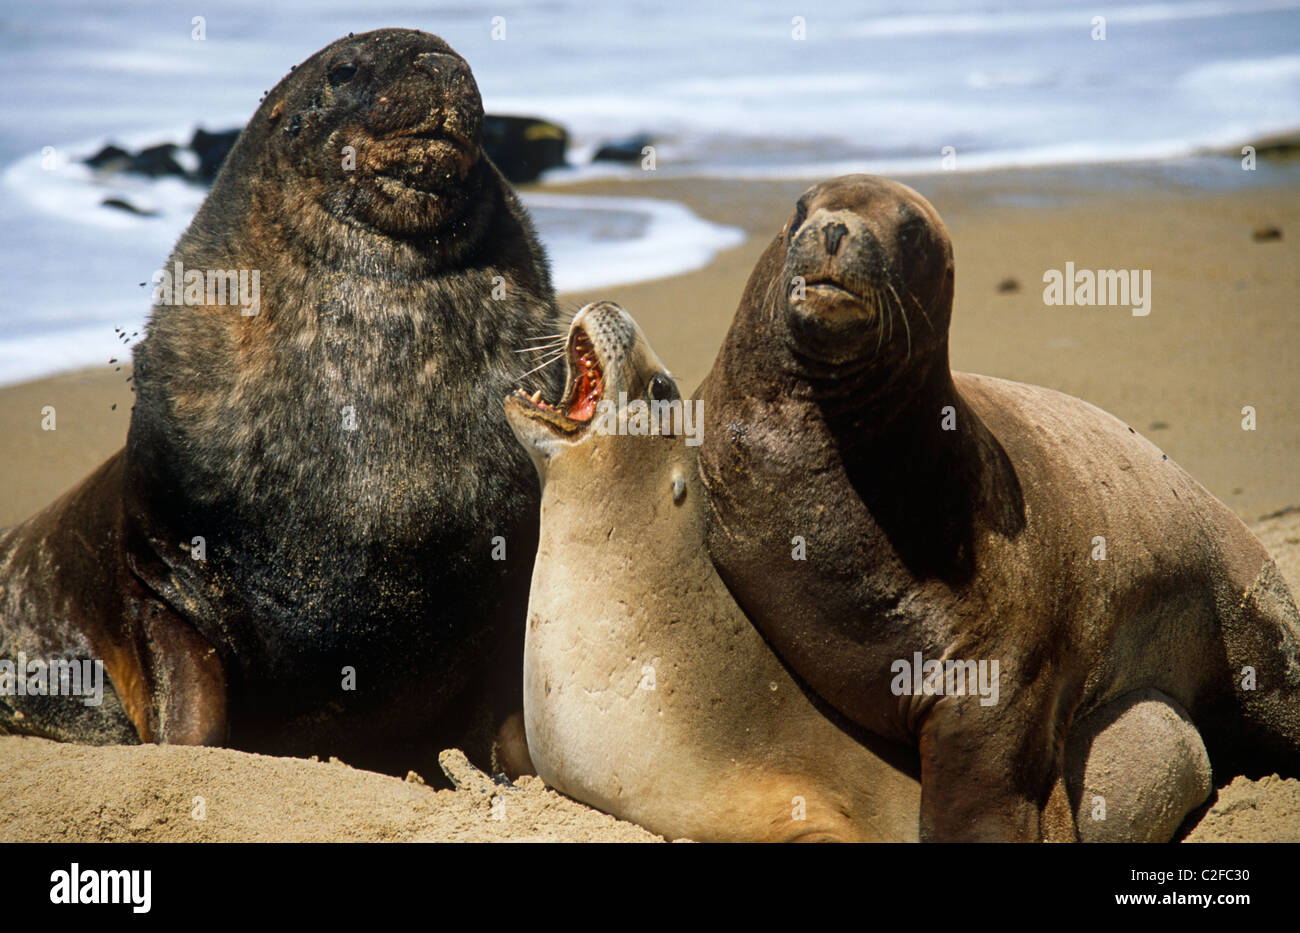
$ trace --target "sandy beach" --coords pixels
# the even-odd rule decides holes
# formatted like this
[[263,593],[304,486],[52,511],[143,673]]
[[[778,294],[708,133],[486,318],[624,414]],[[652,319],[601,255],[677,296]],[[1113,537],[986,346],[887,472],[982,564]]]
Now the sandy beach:
[[[1300,468],[1300,312],[1295,303],[1300,290],[1300,189],[1280,186],[1222,189],[1152,182],[1156,169],[1098,166],[1086,172],[1041,171],[935,176],[908,180],[940,210],[956,246],[957,288],[950,343],[953,368],[1050,386],[1108,410],[1148,437],[1247,522],[1269,546],[1295,592],[1300,592],[1300,509]],[[533,779],[514,789],[496,790],[472,777],[452,792],[326,763],[261,757],[223,750],[164,748],[73,748],[28,738],[0,738],[0,840],[77,839],[556,839],[649,840],[650,835],[559,796]],[[704,219],[741,227],[748,239],[700,271],[658,281],[561,296],[566,312],[596,298],[613,299],[631,311],[685,390],[697,385],[711,365],[751,267],[807,185],[801,182],[725,182],[705,179],[663,180],[652,178],[548,188],[575,193],[665,198],[684,202]],[[115,363],[0,389],[0,527],[23,520],[79,480],[123,443],[130,418],[129,350]],[[1194,821],[1189,840],[1300,840],[1300,781],[1269,778],[1224,786]],[[1069,262],[1078,268],[1151,270],[1151,313],[1136,317],[1125,308],[1045,307],[1042,275]],[[207,796],[210,815],[205,823],[190,817],[194,796]],[[57,429],[42,430],[43,407],[54,406]],[[1254,408],[1257,430],[1242,430],[1245,406]],[[506,796],[506,818],[498,819],[491,800]],[[1281,238],[1256,239],[1256,230],[1281,230]]]

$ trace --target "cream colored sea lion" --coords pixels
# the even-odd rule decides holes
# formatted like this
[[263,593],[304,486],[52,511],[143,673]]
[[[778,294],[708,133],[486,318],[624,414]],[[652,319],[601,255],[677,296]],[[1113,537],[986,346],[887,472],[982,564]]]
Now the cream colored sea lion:
[[[598,302],[577,313],[566,341],[567,391],[555,404],[519,393],[505,400],[511,428],[535,461],[543,486],[540,544],[533,577],[524,658],[525,729],[533,763],[545,782],[574,797],[671,838],[726,841],[803,840],[911,841],[917,839],[920,798],[915,753],[877,738],[839,715],[787,670],[725,589],[704,549],[707,509],[697,467],[697,403],[682,406],[674,380],[631,317],[616,305]],[[1209,791],[1209,766],[1198,735],[1156,697],[1137,707],[1107,710],[1080,733],[1071,788],[1085,838],[1166,839]]]
[[[926,839],[1075,839],[1066,775],[1066,745],[1084,716],[1155,689],[1188,713],[1204,738],[1217,774],[1252,769],[1300,774],[1300,616],[1272,560],[1237,517],[1145,439],[1111,416],[1079,400],[1042,388],[949,370],[947,337],[955,281],[951,244],[935,209],[910,188],[883,179],[851,175],[810,188],[753,272],[722,350],[702,388],[706,427],[699,461],[709,501],[709,553],[732,594],[781,658],[832,706],[877,736],[918,749],[921,765],[921,836]],[[948,677],[970,663],[995,675],[997,696],[979,696]]]

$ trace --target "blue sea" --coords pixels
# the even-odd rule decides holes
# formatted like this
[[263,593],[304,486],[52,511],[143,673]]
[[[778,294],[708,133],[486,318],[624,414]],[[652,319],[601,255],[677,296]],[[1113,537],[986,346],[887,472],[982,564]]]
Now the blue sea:
[[[102,363],[121,349],[112,327],[139,330],[148,309],[146,282],[184,229],[204,192],[178,181],[97,180],[77,161],[112,140],[127,147],[188,139],[197,124],[214,130],[241,125],[287,69],[342,34],[404,25],[440,34],[471,63],[488,112],[533,115],[559,121],[572,133],[571,167],[551,172],[530,200],[562,289],[605,287],[687,271],[741,240],[741,232],[706,222],[679,204],[642,197],[581,198],[545,187],[584,177],[640,176],[640,169],[590,162],[601,142],[643,132],[654,138],[659,176],[818,179],[854,170],[906,175],[940,170],[945,151],[959,170],[1183,158],[1300,127],[1300,0],[1170,0],[1166,2],[915,0],[681,4],[555,0],[492,3],[210,2],[190,6],[117,0],[43,0],[6,6],[0,17],[0,113],[0,241],[5,287],[0,293],[0,382],[15,382],[69,367]],[[137,217],[99,206],[112,195],[158,211],[157,217]],[[192,39],[195,15],[203,15],[204,40]]]

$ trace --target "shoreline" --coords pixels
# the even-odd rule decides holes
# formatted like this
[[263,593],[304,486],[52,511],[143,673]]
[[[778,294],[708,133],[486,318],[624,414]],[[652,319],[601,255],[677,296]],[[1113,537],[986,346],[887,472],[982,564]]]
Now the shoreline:
[[[204,189],[169,179],[155,183],[133,176],[117,179],[134,193],[118,190],[112,178],[73,183],[65,179],[49,191],[46,171],[29,166],[38,175],[18,187],[32,196],[26,202],[13,183],[14,165],[3,175],[5,184],[25,206],[23,224],[44,229],[14,261],[38,269],[53,287],[35,289],[31,277],[19,277],[11,294],[11,333],[0,345],[0,388],[86,368],[117,355],[122,346],[108,334],[113,325],[140,331],[149,308],[143,289],[207,193]],[[724,178],[661,164],[657,173],[608,162],[596,176],[551,176],[520,189],[550,250],[556,285],[566,289],[606,290],[688,274],[730,245],[738,229],[726,223],[713,223],[691,210],[692,204],[662,194],[675,188],[696,193],[693,203],[710,204],[714,194],[739,188],[762,192],[787,191],[789,200],[823,176],[768,179]],[[953,189],[957,200],[969,206],[1044,208],[1078,206],[1121,190],[1135,200],[1156,192],[1194,197],[1215,193],[1300,188],[1300,133],[1260,140],[1256,171],[1244,171],[1233,153],[1203,153],[1159,160],[968,168],[884,173],[923,190]],[[144,220],[101,207],[100,196],[117,191],[128,208],[138,197],[157,208],[157,216]]]
[[[1233,188],[1197,185],[1195,165],[1155,163],[936,174],[903,178],[935,204],[953,239],[958,273],[950,355],[954,368],[1043,385],[1080,397],[1125,421],[1147,436],[1248,522],[1300,503],[1300,316],[1293,312],[1300,276],[1293,243],[1300,227],[1300,168],[1264,167]],[[742,228],[747,238],[695,271],[644,282],[560,294],[560,308],[566,314],[597,298],[616,301],[631,311],[687,393],[700,383],[720,346],[749,272],[807,184],[802,181],[729,181],[704,178],[639,177],[594,179],[522,189],[562,194],[660,198],[681,202],[707,222]],[[79,481],[121,445],[130,419],[129,363],[121,362],[0,386],[0,429],[9,440],[0,454],[0,472],[10,478],[0,499],[0,527],[22,520]],[[1120,309],[1045,307],[1041,277],[1069,262],[1082,269],[1149,269],[1153,280],[1151,314],[1137,318]],[[41,431],[41,410],[51,404],[57,412],[57,431]],[[1257,409],[1257,431],[1241,430],[1242,407]],[[1272,227],[1282,232],[1280,240],[1256,242],[1254,231]]]

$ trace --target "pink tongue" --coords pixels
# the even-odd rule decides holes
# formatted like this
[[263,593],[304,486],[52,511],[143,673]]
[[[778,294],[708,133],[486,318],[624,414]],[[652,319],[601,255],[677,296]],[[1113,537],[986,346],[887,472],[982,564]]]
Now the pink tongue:
[[569,419],[586,422],[594,415],[597,400],[596,397],[597,393],[592,374],[588,371],[581,376],[575,391],[575,400],[568,414]]

